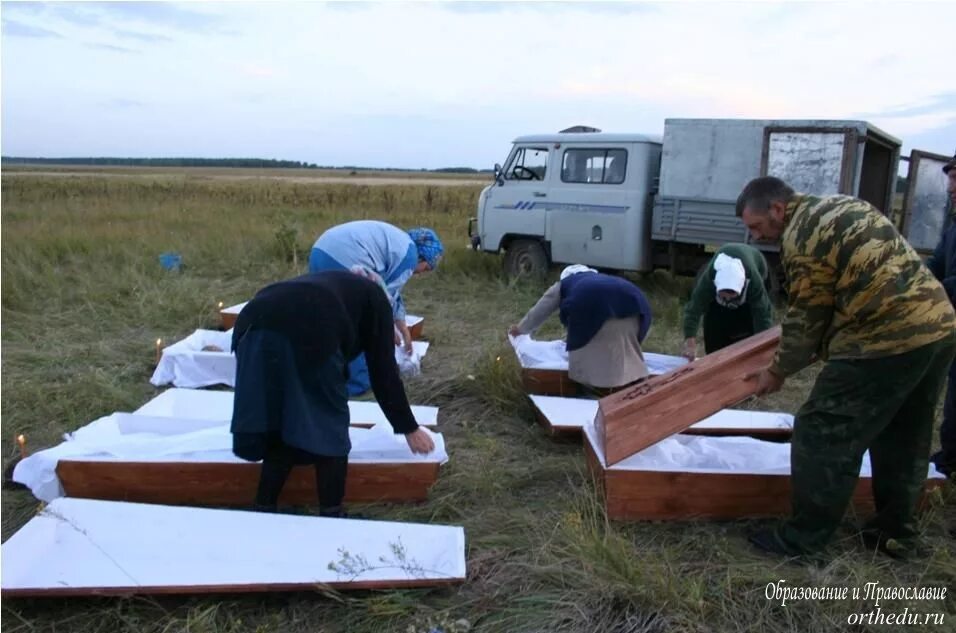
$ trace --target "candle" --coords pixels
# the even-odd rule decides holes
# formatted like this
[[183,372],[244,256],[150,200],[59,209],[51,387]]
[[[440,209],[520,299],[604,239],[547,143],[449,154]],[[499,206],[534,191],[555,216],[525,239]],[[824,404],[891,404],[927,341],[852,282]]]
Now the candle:
[[21,459],[27,456],[25,445],[25,437],[22,433],[16,438],[20,453]]
[[158,338],[156,341],[155,352],[156,350],[156,363],[158,364],[160,361],[161,355],[161,351],[162,339]]

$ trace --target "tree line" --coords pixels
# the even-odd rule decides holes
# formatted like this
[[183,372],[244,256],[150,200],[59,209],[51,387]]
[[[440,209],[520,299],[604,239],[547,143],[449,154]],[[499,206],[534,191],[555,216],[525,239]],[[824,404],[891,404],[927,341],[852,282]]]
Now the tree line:
[[[0,165],[52,165],[170,167],[219,167],[317,169],[341,169],[355,171],[415,171],[401,168],[348,166],[320,166],[314,163],[287,160],[252,158],[133,158],[111,157],[75,157],[61,158],[1,156]],[[452,173],[480,173],[491,170],[479,170],[468,167],[447,167],[429,170],[422,167],[421,172]]]

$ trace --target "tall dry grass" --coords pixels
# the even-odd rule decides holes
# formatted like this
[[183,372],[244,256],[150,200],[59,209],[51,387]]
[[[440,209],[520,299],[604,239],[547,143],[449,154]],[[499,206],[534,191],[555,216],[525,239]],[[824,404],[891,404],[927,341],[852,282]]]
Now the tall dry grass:
[[[765,584],[782,578],[794,585],[953,585],[956,572],[953,543],[943,534],[946,520],[953,521],[952,502],[923,519],[934,553],[927,559],[901,564],[868,554],[854,543],[849,525],[840,534],[827,565],[795,568],[752,553],[744,537],[758,522],[610,523],[604,514],[576,443],[551,441],[534,424],[504,332],[532,305],[549,282],[512,284],[502,277],[498,259],[466,250],[465,219],[473,214],[478,187],[376,186],[255,181],[225,182],[178,175],[137,178],[3,176],[2,182],[2,435],[5,463],[14,455],[12,436],[23,431],[33,449],[57,443],[59,435],[116,410],[132,410],[157,393],[149,384],[156,337],[172,342],[197,328],[217,325],[216,304],[242,302],[265,283],[300,272],[314,237],[330,225],[357,218],[379,218],[402,226],[431,225],[443,236],[449,253],[438,272],[410,281],[405,297],[413,312],[425,315],[430,348],[423,376],[406,382],[412,402],[441,406],[441,425],[451,457],[427,503],[411,506],[371,505],[360,510],[375,518],[460,524],[466,527],[469,581],[460,587],[442,590],[115,600],[3,601],[3,631],[269,632],[450,630],[461,619],[480,631],[777,631],[870,630],[846,625],[848,614],[865,608],[859,601],[795,603],[785,609],[763,598]],[[634,277],[649,294],[656,315],[647,349],[674,353],[680,344],[679,315],[691,281],[659,273]],[[3,539],[28,520],[39,505],[28,492],[4,490],[2,497]],[[808,390],[812,373],[793,379],[781,395],[749,406],[794,410]],[[178,274],[162,270],[156,257],[165,250],[181,253],[185,265]],[[956,612],[952,596],[943,601],[910,605],[911,610]],[[555,318],[542,330],[542,337],[562,335]],[[903,602],[887,602],[883,611],[901,611]]]

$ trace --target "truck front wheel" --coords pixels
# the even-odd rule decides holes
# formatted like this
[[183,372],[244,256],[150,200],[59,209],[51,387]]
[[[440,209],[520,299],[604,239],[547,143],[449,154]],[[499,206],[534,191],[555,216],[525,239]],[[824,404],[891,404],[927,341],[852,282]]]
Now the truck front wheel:
[[516,240],[508,246],[504,260],[504,268],[507,275],[512,278],[527,277],[543,278],[549,269],[548,257],[542,244],[536,240]]

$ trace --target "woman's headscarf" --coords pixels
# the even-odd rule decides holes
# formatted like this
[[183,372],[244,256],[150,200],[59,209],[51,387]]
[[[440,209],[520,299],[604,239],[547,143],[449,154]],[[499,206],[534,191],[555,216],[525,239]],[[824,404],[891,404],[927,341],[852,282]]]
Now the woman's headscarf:
[[431,269],[435,269],[444,252],[443,245],[437,234],[431,229],[424,227],[420,227],[411,229],[407,232],[417,247],[419,259],[425,261]]
[[566,267],[560,274],[560,280],[562,281],[571,275],[590,272],[591,273],[597,273],[598,271],[583,265],[575,264]]

